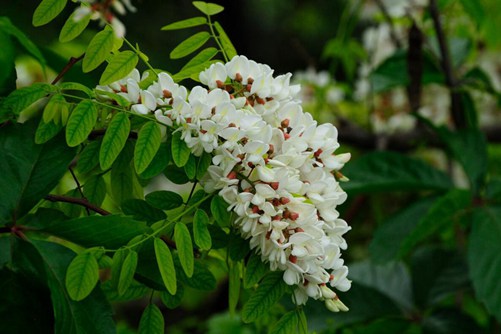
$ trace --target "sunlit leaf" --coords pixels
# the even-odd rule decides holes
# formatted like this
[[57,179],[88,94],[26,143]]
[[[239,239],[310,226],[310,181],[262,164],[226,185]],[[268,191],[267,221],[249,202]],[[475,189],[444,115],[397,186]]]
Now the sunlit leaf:
[[161,132],[158,124],[154,122],[146,122],[142,127],[138,134],[138,138],[136,142],[134,153],[134,165],[137,173],[139,174],[143,172],[147,168],[154,158],[157,152],[160,147],[161,141]]
[[202,1],[193,1],[193,5],[199,10],[206,15],[211,16],[219,13],[223,11],[224,7],[217,4],[204,2]]
[[154,238],[154,246],[157,263],[163,282],[168,292],[173,295],[176,294],[177,286],[176,273],[173,260],[172,255],[167,245],[159,238]]
[[173,134],[172,139],[171,147],[172,153],[172,157],[174,162],[178,167],[182,167],[187,163],[190,156],[190,150],[186,144],[181,138],[181,132],[177,132]]
[[194,242],[200,249],[204,250],[208,250],[211,248],[212,244],[211,236],[208,229],[207,225],[209,224],[209,218],[205,211],[201,209],[196,209],[193,219],[193,228]]
[[70,264],[67,270],[65,284],[69,295],[73,300],[78,301],[82,300],[90,294],[96,285],[99,278],[99,269],[96,257],[92,252],[83,252],[75,257]]
[[82,66],[82,70],[86,73],[92,71],[104,62],[112,50],[114,46],[115,35],[112,29],[106,28],[96,34],[90,42],[85,53],[83,60]]
[[63,43],[68,42],[79,36],[85,29],[89,23],[91,18],[91,14],[89,14],[79,18],[80,19],[76,20],[76,16],[74,12],[66,21],[61,30],[59,36],[59,41]]
[[170,58],[174,59],[178,59],[186,56],[199,49],[203,45],[210,39],[210,35],[207,31],[203,31],[195,34],[188,38],[182,42],[172,50],[170,54]]
[[215,22],[214,26],[219,35],[218,38],[219,38],[223,48],[223,50],[226,55],[229,59],[231,59],[237,55],[237,52],[231,41],[227,35],[223,28],[219,23],[220,22]]
[[192,27],[199,26],[207,23],[207,19],[204,17],[193,17],[195,18],[191,18],[175,22],[167,25],[161,28],[161,30],[177,30]]
[[111,121],[107,129],[102,142],[99,154],[99,159],[100,165],[103,170],[108,169],[113,163],[118,156],[125,145],[126,142],[129,135],[130,127],[130,121],[126,113],[117,113]]
[[68,121],[66,128],[66,141],[71,148],[80,144],[87,139],[88,136],[91,132],[97,120],[98,115],[98,111],[94,104],[91,100],[82,100],[76,107],[72,112]]
[[119,295],[123,295],[127,290],[132,283],[134,274],[137,266],[138,260],[138,255],[134,250],[130,250],[123,262],[121,267],[120,276],[118,283],[118,288],[117,290]]
[[182,223],[176,223],[174,231],[174,237],[179,258],[182,267],[187,277],[192,277],[194,270],[194,261],[193,246],[190,234],[188,229],[186,225]]
[[37,7],[33,15],[32,23],[35,27],[43,25],[48,23],[61,13],[65,6],[66,6],[67,0],[43,0]]
[[137,64],[139,59],[138,55],[135,52],[128,50],[117,53],[114,55],[109,62],[102,75],[99,82],[100,85],[107,85],[112,83],[125,77],[135,68]]

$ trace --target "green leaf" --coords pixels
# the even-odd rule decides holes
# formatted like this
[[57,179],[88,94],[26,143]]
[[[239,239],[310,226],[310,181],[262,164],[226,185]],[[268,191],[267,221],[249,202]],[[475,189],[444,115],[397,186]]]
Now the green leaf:
[[480,327],[476,320],[469,315],[465,313],[460,309],[451,307],[434,308],[421,322],[420,326],[422,333],[439,334],[453,333],[456,334],[485,333],[485,328]]
[[55,187],[66,172],[69,165],[75,155],[75,150],[67,147],[62,137],[58,136],[42,145],[35,145],[34,138],[36,123],[32,121],[22,124],[5,124],[0,132],[0,169],[2,173],[0,180],[0,189],[8,190],[0,193],[0,224],[13,219],[18,220],[29,211],[46,195]]
[[40,259],[36,263],[42,263],[45,269],[44,278],[47,282],[51,292],[51,297],[54,310],[55,324],[54,333],[88,333],[103,334],[114,333],[115,329],[115,325],[113,319],[113,313],[110,306],[101,290],[97,288],[86,298],[78,302],[72,300],[66,292],[65,283],[66,269],[74,257],[74,253],[69,249],[58,244],[39,240],[30,240],[40,254]]
[[66,128],[66,140],[69,146],[72,147],[77,146],[87,139],[88,136],[91,132],[97,120],[98,115],[98,111],[94,104],[91,100],[82,100],[76,107],[72,112],[68,121]]
[[218,37],[221,43],[223,49],[222,51],[227,55],[228,59],[232,59],[233,57],[237,56],[237,52],[231,41],[227,35],[223,28],[219,23],[220,22],[215,22],[214,26],[219,35]]
[[223,11],[224,7],[217,4],[204,2],[202,1],[193,1],[193,5],[204,14],[210,16],[215,15]]
[[227,211],[228,205],[222,197],[218,195],[217,195],[212,198],[210,208],[211,212],[213,216],[217,222],[221,227],[225,227],[229,226],[231,214]]
[[170,56],[171,59],[177,59],[182,58],[192,53],[197,50],[207,42],[210,38],[210,34],[206,31],[202,31],[195,34],[188,38],[182,42],[171,51]]
[[91,252],[83,252],[75,257],[69,265],[67,270],[65,282],[68,293],[71,299],[78,301],[82,300],[90,294],[98,282],[99,276],[99,267],[95,255]]
[[89,23],[91,18],[91,14],[86,15],[83,17],[79,18],[79,21],[75,20],[75,13],[73,13],[66,21],[61,30],[59,36],[59,41],[62,43],[68,42],[79,36],[85,29]]
[[296,311],[298,315],[299,320],[298,321],[298,334],[308,334],[308,330],[307,319],[305,313],[302,308],[301,309],[297,309]]
[[124,248],[119,248],[113,255],[111,269],[111,285],[112,289],[118,291],[119,280],[120,280],[121,273],[123,264],[125,259],[128,254],[127,250]]
[[121,203],[121,207],[124,214],[128,215],[132,215],[135,220],[144,221],[151,223],[163,220],[167,217],[165,213],[161,210],[154,207],[145,201],[140,199],[129,199]]
[[106,170],[111,166],[122,150],[128,138],[130,127],[130,121],[126,113],[117,113],[112,119],[104,136],[99,153],[99,160],[101,169]]
[[179,184],[180,185],[188,183],[190,181],[186,175],[183,169],[171,164],[172,165],[168,165],[164,171],[164,174],[167,178],[168,179],[175,184]]
[[194,156],[192,155],[190,155],[188,160],[184,167],[183,166],[186,175],[190,180],[194,180],[196,176],[196,160]]
[[33,85],[26,87],[18,89],[13,92],[3,101],[5,108],[13,114],[13,115],[18,116],[20,113],[31,105],[47,95],[53,91],[50,85],[45,83],[34,83]]
[[215,48],[214,47],[210,47],[205,49],[200,52],[187,63],[182,67],[181,72],[184,72],[191,68],[197,68],[201,65],[207,64],[219,51]]
[[471,204],[471,194],[469,191],[458,189],[453,189],[446,194],[435,201],[428,211],[404,240],[401,246],[399,254],[401,256],[405,255],[418,243],[426,238],[439,232],[446,230],[455,223],[455,222]]
[[141,317],[139,325],[138,334],[163,334],[165,325],[164,324],[164,319],[162,314],[159,308],[154,304],[149,304],[144,311]]
[[129,240],[138,235],[146,233],[150,230],[145,223],[136,221],[131,218],[117,215],[99,216],[94,215],[63,221],[55,221],[41,228],[41,230],[85,247],[92,247],[103,246],[110,249],[116,249],[126,244]]
[[171,295],[171,294],[165,291],[161,291],[160,293],[160,297],[162,302],[166,307],[170,309],[174,309],[178,307],[181,303],[184,295],[184,289],[183,285],[178,285],[177,290],[175,295]]
[[130,250],[125,258],[121,267],[120,276],[118,284],[118,294],[123,295],[127,290],[132,283],[134,274],[137,266],[138,258],[138,254],[134,250]]
[[415,228],[431,207],[437,198],[431,197],[416,202],[406,207],[391,217],[376,229],[374,236],[369,246],[369,253],[373,262],[379,264],[385,263],[398,258],[399,252],[405,239]]
[[76,82],[64,82],[59,84],[59,89],[62,90],[79,91],[84,93],[89,97],[94,97],[94,94],[92,90],[86,86]]
[[234,314],[239,300],[240,295],[241,281],[240,272],[241,274],[241,263],[239,262],[229,261],[229,285],[228,289],[229,307],[230,314]]
[[92,142],[85,146],[85,147],[80,154],[77,163],[77,169],[79,173],[84,174],[89,172],[96,167],[99,163],[99,152],[101,144],[101,140],[97,140]]
[[50,140],[51,139],[59,133],[63,126],[60,123],[56,124],[55,122],[51,121],[47,123],[44,122],[43,119],[40,119],[40,122],[35,134],[35,143],[38,144],[43,144]]
[[343,172],[351,181],[342,184],[344,190],[351,194],[372,192],[424,190],[447,190],[452,187],[452,183],[449,177],[444,173],[422,162],[394,152],[374,152],[365,155],[349,163],[343,168]]
[[128,107],[132,104],[131,103],[128,99],[118,94],[110,92],[97,89],[95,89],[95,91],[98,96],[102,96],[110,99],[116,102],[119,106],[124,107]]
[[480,27],[484,22],[485,16],[485,11],[481,1],[460,0],[460,2],[464,8],[464,12],[469,15],[476,24],[476,25]]
[[207,225],[209,224],[209,218],[205,211],[201,209],[197,209],[194,215],[193,222],[193,228],[194,242],[200,249],[204,250],[208,250],[211,248],[212,244],[211,236],[208,229]]
[[83,189],[83,193],[86,199],[91,203],[95,205],[100,206],[102,203],[106,195],[106,184],[102,176],[96,175],[89,178],[85,183]]
[[172,139],[171,147],[172,155],[173,160],[177,167],[182,167],[188,162],[190,155],[190,150],[186,144],[181,138],[181,132],[177,132],[173,134]]
[[167,290],[170,294],[175,295],[177,287],[176,275],[176,271],[174,265],[172,255],[167,245],[159,238],[154,238],[154,246],[157,263],[163,282]]
[[269,266],[261,260],[261,256],[252,252],[245,268],[244,283],[244,289],[248,289],[256,285],[269,270]]
[[199,181],[204,176],[207,171],[208,168],[211,164],[212,160],[212,156],[204,151],[204,154],[200,157],[198,159],[197,169],[196,173],[196,177]]
[[179,258],[182,267],[187,277],[191,278],[193,276],[194,268],[194,261],[193,246],[190,234],[188,229],[186,225],[182,223],[176,223],[174,231],[174,237]]
[[115,288],[113,288],[110,281],[107,281],[101,285],[102,290],[106,295],[107,299],[112,302],[125,302],[137,300],[143,298],[150,293],[151,293],[151,289],[144,285],[135,281],[132,281],[129,287],[123,295],[119,295]]
[[[0,72],[0,97],[3,97],[16,90],[16,80],[17,74],[15,70],[15,64],[16,52],[14,43],[11,37],[6,33],[2,29],[2,19],[0,16],[0,45],[2,45],[2,53],[0,53],[0,67],[3,69]],[[1,102],[0,104],[0,110],[2,110]],[[1,117],[0,122],[4,121]]]
[[158,175],[164,171],[168,164],[170,160],[171,153],[170,150],[170,146],[166,143],[161,143],[159,148],[153,159],[146,169],[139,176],[144,179],[148,179],[154,177]]
[[216,279],[212,273],[204,264],[199,261],[194,261],[194,269],[192,277],[188,277],[183,270],[178,256],[174,256],[174,261],[178,275],[180,280],[188,286],[194,289],[206,291],[213,291],[216,287]]
[[499,297],[501,294],[501,286],[499,283],[499,277],[501,277],[501,258],[499,255],[501,251],[501,207],[485,207],[474,212],[472,222],[472,231],[469,239],[468,252],[468,264],[470,275],[477,298],[484,303],[491,314],[501,321],[501,300]]
[[175,192],[169,191],[156,191],[148,194],[145,198],[148,203],[154,207],[160,209],[165,210],[169,210],[177,208],[183,204],[183,200],[181,196]]
[[35,27],[43,25],[48,23],[61,13],[65,6],[66,6],[67,0],[43,0],[37,7],[33,15],[32,23]]
[[249,243],[250,242],[242,238],[242,236],[231,231],[229,235],[229,239],[228,250],[229,255],[232,260],[237,261],[244,259],[250,251]]
[[99,85],[106,85],[110,84],[127,76],[136,66],[138,62],[139,58],[137,54],[129,50],[117,53],[112,57],[100,78]]
[[112,50],[114,46],[114,42],[115,36],[113,30],[109,28],[106,28],[96,34],[90,42],[85,53],[82,65],[82,69],[84,73],[90,72],[96,68],[104,62],[109,55]]
[[204,17],[195,17],[191,18],[175,22],[167,25],[161,28],[161,30],[176,30],[188,28],[203,25],[207,23],[207,19]]
[[275,323],[269,332],[271,334],[282,334],[297,333],[300,319],[297,311],[293,310],[288,312],[281,317],[277,323]]
[[142,127],[138,134],[138,138],[135,146],[134,155],[134,162],[135,168],[138,174],[142,173],[149,165],[151,163],[160,147],[161,141],[161,132],[158,124],[154,122],[146,122]]
[[254,293],[250,297],[242,309],[242,320],[247,323],[255,321],[269,313],[269,310],[278,302],[285,292],[287,286],[283,279],[283,272],[279,271],[280,272],[272,272],[266,275]]
[[52,120],[57,124],[59,124],[60,120],[64,120],[60,123],[65,124],[64,118],[65,119],[69,113],[69,103],[67,102],[62,94],[54,94],[44,108],[43,113],[43,120],[47,123]]

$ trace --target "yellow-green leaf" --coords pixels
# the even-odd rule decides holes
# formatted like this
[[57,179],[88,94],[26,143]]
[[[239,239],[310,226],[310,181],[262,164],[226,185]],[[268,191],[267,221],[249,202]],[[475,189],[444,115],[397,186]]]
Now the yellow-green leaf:
[[138,138],[135,146],[134,155],[134,165],[137,173],[139,174],[143,172],[150,164],[154,158],[157,152],[160,147],[161,141],[161,131],[158,124],[152,121],[144,124],[138,134]]
[[181,133],[177,132],[172,135],[172,137],[171,148],[173,160],[177,167],[182,167],[188,162],[190,154],[190,150],[186,144],[181,138]]
[[91,14],[86,15],[82,17],[75,21],[75,13],[73,13],[66,21],[60,32],[59,37],[59,41],[63,43],[68,42],[79,36],[87,26],[90,21]]
[[100,206],[102,203],[106,195],[106,184],[104,180],[102,175],[95,175],[87,179],[83,188],[83,193],[86,199],[91,203],[95,205]]
[[209,224],[209,218],[205,211],[201,209],[197,209],[194,215],[193,222],[193,226],[194,242],[200,249],[204,250],[208,250],[211,248],[212,244],[211,236],[208,229],[207,225]]
[[90,42],[85,53],[82,65],[83,72],[89,72],[93,70],[106,60],[113,48],[115,40],[115,36],[112,29],[106,28],[105,29],[96,34]]
[[123,262],[121,267],[119,280],[118,283],[118,295],[120,296],[124,294],[132,283],[134,274],[137,266],[138,260],[138,254],[134,250],[130,250]]
[[162,314],[159,308],[154,304],[149,304],[144,311],[141,317],[138,332],[140,334],[163,334],[165,325],[164,324],[164,319]]
[[67,144],[71,147],[77,146],[87,139],[88,136],[91,132],[97,120],[98,115],[98,111],[94,104],[91,100],[82,100],[76,107],[72,112],[67,124],[66,129],[66,138]]
[[222,51],[226,54],[226,56],[230,59],[237,55],[237,52],[231,41],[226,33],[222,27],[219,23],[220,22],[215,22],[214,25],[219,35],[218,37],[222,45],[223,49]]
[[204,31],[195,34],[188,38],[182,42],[169,54],[172,59],[178,59],[186,56],[190,54],[198,49],[209,40],[210,36],[209,32]]
[[204,14],[209,16],[217,14],[223,11],[224,7],[217,4],[204,2],[202,1],[193,1],[193,5]]
[[172,256],[170,250],[166,244],[159,238],[154,238],[154,246],[157,263],[163,282],[167,290],[171,295],[175,295],[177,288],[176,273]]
[[43,0],[38,6],[35,10],[33,15],[32,24],[35,26],[40,26],[48,23],[52,20],[59,15],[66,5],[67,0]]
[[111,59],[105,70],[102,75],[99,82],[100,85],[106,85],[110,84],[127,76],[136,66],[138,62],[139,58],[137,54],[129,50],[127,50],[122,52],[115,54]]
[[43,113],[43,118],[44,122],[49,123],[52,119],[58,125],[61,117],[64,113],[68,111],[69,106],[65,99],[63,95],[59,94],[56,94],[51,97],[49,101],[45,107]]
[[174,237],[181,265],[187,277],[192,277],[194,270],[194,261],[193,246],[190,234],[188,229],[186,225],[182,223],[176,223],[174,231]]
[[61,129],[62,129],[62,125],[60,124],[56,124],[55,122],[51,121],[47,123],[46,123],[41,119],[38,127],[35,134],[35,143],[38,144],[42,144],[48,141],[58,134]]
[[68,293],[71,299],[78,301],[82,300],[89,295],[97,283],[99,278],[99,269],[97,260],[92,252],[85,252],[76,256],[69,265],[67,270],[65,282]]
[[193,17],[195,18],[191,18],[175,22],[167,25],[161,28],[161,30],[177,30],[192,27],[199,26],[207,23],[207,19],[204,17]]
[[128,117],[125,113],[119,113],[114,116],[109,125],[102,142],[99,154],[100,165],[103,170],[108,169],[113,163],[118,156],[125,145],[130,131],[130,121]]

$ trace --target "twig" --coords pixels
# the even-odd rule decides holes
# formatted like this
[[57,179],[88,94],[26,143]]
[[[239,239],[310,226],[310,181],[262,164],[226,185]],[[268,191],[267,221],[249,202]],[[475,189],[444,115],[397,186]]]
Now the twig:
[[[81,184],[80,183],[73,170],[70,165],[68,168],[76,184],[78,190],[80,194],[83,199],[87,200],[87,199],[84,194],[82,190]],[[89,208],[86,207],[85,210],[86,208],[87,215],[91,215],[90,214]]]
[[52,202],[64,202],[79,205],[91,210],[102,215],[110,215],[111,213],[91,203],[87,200],[83,198],[78,198],[59,195],[50,194],[46,196],[45,195],[45,199]]
[[75,58],[76,57],[71,57],[67,64],[65,66],[57,76],[51,83],[53,85],[60,81],[67,72],[78,62],[84,58],[85,54],[85,53],[80,56]]
[[402,49],[402,44],[400,40],[399,40],[395,30],[395,25],[394,27],[393,21],[383,2],[380,0],[375,0],[375,1],[381,12],[382,13],[385,20],[388,24],[390,28],[390,36],[393,42],[394,42],[398,49]]
[[456,90],[457,86],[457,82],[453,72],[453,68],[448,46],[440,19],[436,0],[430,0],[429,5],[429,9],[436,33],[441,55],[441,64],[445,77],[445,82],[450,91],[451,107],[451,115],[455,126],[459,129],[466,127],[466,119],[461,104],[461,94]]

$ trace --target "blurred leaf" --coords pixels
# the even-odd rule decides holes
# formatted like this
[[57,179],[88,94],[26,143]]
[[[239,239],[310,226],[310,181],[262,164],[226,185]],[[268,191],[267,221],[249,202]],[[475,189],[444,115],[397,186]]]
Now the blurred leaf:
[[448,251],[435,247],[427,247],[417,250],[413,255],[411,265],[413,289],[413,293],[416,303],[423,308],[437,304],[446,296],[468,286],[469,282],[468,269],[465,258],[461,254],[452,251]]
[[188,38],[182,42],[171,51],[170,56],[171,59],[177,59],[182,58],[192,53],[197,50],[207,42],[210,38],[210,34],[206,31],[202,31],[195,34]]
[[501,277],[501,258],[499,255],[501,251],[501,207],[486,207],[476,210],[473,215],[471,236],[470,234],[468,249],[468,262],[470,275],[477,298],[484,303],[491,314],[501,321],[501,300],[499,297],[501,294],[501,286],[499,283],[499,277]]
[[146,179],[154,177],[158,175],[164,171],[168,164],[171,155],[170,150],[170,146],[166,143],[161,143],[159,148],[151,162],[146,168],[140,175],[141,178]]
[[162,314],[159,308],[154,304],[150,303],[146,308],[143,313],[140,320],[138,331],[139,334],[163,334],[165,325],[164,324],[164,319]]
[[111,166],[124,147],[129,135],[130,127],[130,121],[126,113],[117,113],[111,121],[107,129],[102,142],[99,154],[99,160],[101,169],[106,170]]
[[231,214],[227,211],[228,205],[222,197],[218,195],[216,195],[212,198],[210,208],[213,216],[217,222],[221,227],[226,227],[230,225],[230,218]]
[[99,96],[103,96],[108,98],[114,101],[120,106],[124,107],[128,107],[131,105],[131,101],[129,101],[126,97],[119,95],[119,94],[106,91],[97,89],[95,89],[96,94]]
[[201,261],[195,260],[194,263],[194,269],[192,277],[187,277],[184,271],[181,266],[179,259],[176,255],[174,258],[174,263],[176,267],[177,272],[179,275],[179,279],[188,286],[197,290],[210,291],[216,289],[216,279],[212,273]]
[[411,279],[406,267],[401,262],[394,262],[383,265],[375,265],[366,259],[365,261],[360,262],[350,265],[350,271],[349,276],[353,281],[368,287],[375,289],[390,298],[405,310],[412,310],[413,306],[413,300],[411,283]]
[[92,71],[104,62],[111,52],[114,46],[114,42],[115,36],[112,28],[104,27],[106,28],[96,34],[90,42],[88,46],[83,59],[82,68],[83,72],[86,73]]
[[161,30],[176,30],[188,28],[203,25],[207,23],[207,19],[204,17],[194,17],[192,18],[191,18],[175,22],[162,27]]
[[271,307],[273,307],[280,299],[286,291],[286,284],[283,280],[283,274],[280,270],[279,272],[271,272],[266,275],[254,293],[252,293],[249,299],[243,307],[241,315],[242,315],[242,320],[247,323],[255,321],[267,314]]
[[67,0],[42,0],[35,10],[33,17],[32,23],[35,27],[43,25],[48,23],[61,13],[65,6],[66,6]]
[[208,230],[209,218],[205,211],[201,209],[196,209],[193,219],[193,228],[194,242],[200,249],[205,250],[209,250],[212,245],[211,235]]
[[0,73],[0,97],[6,96],[11,92],[16,90],[16,80],[17,74],[15,68],[15,47],[13,42],[9,35],[2,31],[2,17],[0,17],[0,45],[2,45],[2,51],[0,54],[0,65],[3,70]]
[[394,318],[382,318],[368,324],[364,324],[354,327],[353,334],[380,334],[378,333],[392,334],[413,333],[406,330],[411,326],[410,322],[404,319]]
[[86,86],[82,84],[75,82],[63,82],[58,85],[61,91],[62,90],[79,91],[84,93],[89,97],[94,97],[94,94],[92,90]]
[[70,250],[58,244],[39,240],[30,240],[39,253],[45,270],[45,275],[50,289],[56,322],[54,332],[62,334],[65,333],[78,333],[79,331],[84,333],[107,334],[115,332],[115,328],[112,310],[100,288],[94,289],[90,295],[86,298],[79,302],[72,300],[66,292],[64,284],[65,280],[66,269],[74,257],[74,253]]
[[107,216],[90,216],[73,219],[65,221],[55,221],[44,226],[41,230],[85,247],[92,247],[103,246],[110,249],[116,249],[126,244],[131,239],[136,236],[147,232],[150,230],[143,222],[139,222],[127,217],[116,215],[109,215]]
[[173,260],[172,255],[167,245],[159,238],[154,238],[154,246],[158,268],[159,270],[164,284],[170,294],[175,295],[177,289],[176,272]]
[[477,26],[481,26],[483,23],[485,19],[485,11],[481,1],[460,0],[460,2],[464,8],[464,12],[471,17],[471,19],[475,22]]
[[486,190],[485,195],[488,199],[499,202],[501,201],[501,179],[492,179],[486,186]]
[[146,170],[154,158],[160,147],[161,141],[161,132],[159,126],[156,122],[151,121],[144,124],[138,134],[138,138],[135,146],[134,155],[134,165],[137,172],[139,174]]
[[38,144],[44,144],[58,134],[63,127],[62,124],[51,121],[47,123],[44,122],[42,117],[40,121],[40,122],[35,134],[35,143]]
[[426,238],[439,232],[439,231],[443,231],[452,226],[460,216],[470,206],[472,197],[470,191],[458,189],[453,189],[441,197],[436,200],[426,213],[419,221],[415,227],[407,236],[403,241],[400,248],[399,255],[401,257],[405,255],[418,243]]
[[229,256],[232,260],[237,261],[244,259],[250,250],[249,241],[244,239],[241,235],[237,234],[232,231],[229,236],[228,252]]
[[394,152],[373,152],[365,155],[349,163],[343,168],[343,172],[351,181],[343,183],[343,187],[349,194],[373,192],[380,192],[400,190],[404,191],[423,190],[446,190],[452,187],[452,183],[449,177],[444,173],[422,162]]
[[437,197],[429,197],[411,204],[400,211],[391,217],[376,229],[374,236],[369,246],[369,253],[372,261],[377,264],[382,264],[398,258],[399,252],[404,241],[415,228],[426,213],[435,201]]
[[183,199],[180,195],[176,193],[171,191],[161,190],[162,191],[157,191],[147,194],[145,198],[147,203],[152,206],[159,209],[165,210],[169,210],[174,209],[180,207],[184,203]]
[[461,84],[478,90],[485,91],[491,94],[495,94],[496,92],[493,84],[491,79],[487,73],[482,68],[477,66],[465,73],[461,79]]
[[139,60],[138,56],[134,51],[127,50],[114,54],[101,76],[99,83],[101,85],[107,85],[126,77],[136,66]]
[[216,21],[214,24],[215,28],[218,33],[218,37],[221,43],[223,50],[221,50],[225,53],[229,60],[230,60],[238,54],[230,39],[226,33],[221,25]]
[[228,306],[230,314],[235,314],[236,309],[239,299],[240,295],[241,281],[240,272],[241,274],[241,262],[229,261],[228,266],[229,266],[228,271],[228,278],[229,282],[228,291]]
[[432,312],[432,313],[423,319],[422,324],[422,330],[423,334],[461,334],[482,333],[484,332],[478,325],[473,318],[463,313],[459,310],[451,308],[442,308]]
[[140,199],[129,199],[121,203],[121,207],[124,214],[128,215],[132,215],[135,220],[144,221],[151,223],[166,219],[166,214],[161,210],[154,207],[145,201]]
[[79,36],[85,29],[88,25],[91,18],[91,14],[86,15],[82,17],[80,17],[76,21],[76,15],[74,11],[66,21],[61,30],[59,36],[59,41],[62,43],[68,42]]
[[71,262],[67,269],[65,283],[70,298],[76,301],[82,300],[90,294],[98,282],[99,276],[99,269],[96,257],[92,252],[84,252],[77,255]]
[[187,277],[192,277],[194,270],[194,261],[193,246],[190,234],[188,229],[186,225],[179,222],[175,224],[174,237],[179,258],[182,267]]
[[21,88],[14,91],[8,96],[7,96],[3,102],[3,106],[5,109],[0,116],[2,121],[6,119],[5,117],[9,117],[8,112],[17,117],[20,113],[31,105],[47,95],[53,91],[51,85],[44,83],[35,83],[30,86]]
[[22,124],[8,124],[3,126],[0,132],[0,169],[3,175],[0,179],[0,188],[9,191],[2,191],[0,197],[0,224],[10,221],[13,217],[17,220],[26,214],[36,204],[55,187],[66,171],[75,154],[75,150],[67,147],[64,143],[64,139],[59,136],[42,145],[35,145],[34,138],[36,123],[32,121]]
[[160,292],[160,297],[162,302],[166,307],[170,309],[174,309],[180,306],[181,303],[184,295],[184,289],[183,285],[179,284],[177,287],[176,295],[172,295],[168,292],[164,291]]
[[80,144],[87,139],[88,136],[91,132],[97,120],[98,115],[98,111],[94,103],[90,100],[82,100],[76,107],[72,112],[67,124],[66,129],[66,141],[71,148]]
[[259,282],[264,275],[269,271],[269,266],[261,260],[261,256],[253,252],[252,252],[247,263],[245,268],[244,283],[244,289],[248,289],[252,287]]
[[119,280],[118,283],[118,287],[117,291],[119,296],[124,295],[130,286],[133,281],[133,277],[137,266],[138,260],[138,254],[134,250],[130,250],[123,262],[121,267]]
[[204,2],[202,1],[193,1],[193,5],[204,14],[210,16],[215,15],[223,11],[224,7],[217,4]]

